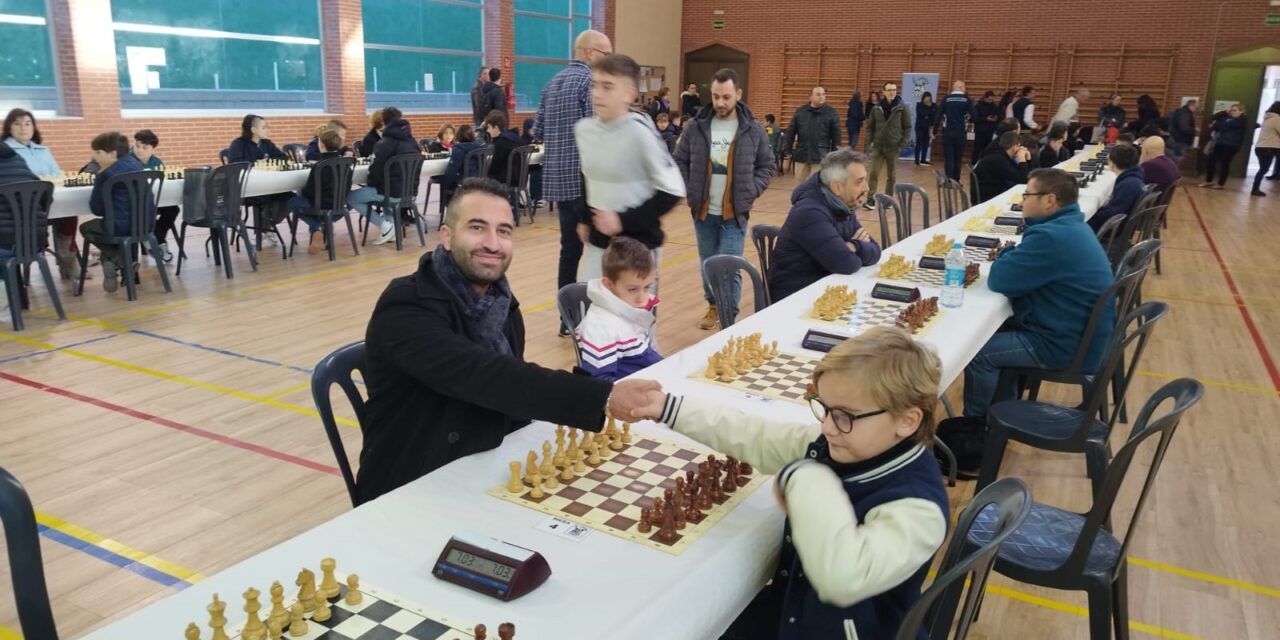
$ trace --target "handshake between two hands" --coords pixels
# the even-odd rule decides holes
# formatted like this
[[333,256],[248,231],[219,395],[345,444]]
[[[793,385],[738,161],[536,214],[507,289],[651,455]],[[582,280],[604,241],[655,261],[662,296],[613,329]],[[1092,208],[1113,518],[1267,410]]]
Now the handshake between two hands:
[[661,384],[652,380],[626,379],[615,383],[609,398],[607,409],[610,415],[623,420],[640,420],[644,419],[655,420],[661,415],[666,403],[667,395],[662,389]]

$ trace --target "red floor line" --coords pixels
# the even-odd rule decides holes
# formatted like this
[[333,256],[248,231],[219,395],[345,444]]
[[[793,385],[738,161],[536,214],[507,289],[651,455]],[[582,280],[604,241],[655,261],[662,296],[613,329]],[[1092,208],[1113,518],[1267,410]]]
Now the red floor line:
[[324,473],[340,476],[341,472],[338,468],[322,464],[249,442],[164,418],[88,396],[0,371],[1,379],[74,400],[155,424],[262,455]]
[[1280,370],[1271,356],[1231,275],[1203,219],[1193,198],[1189,192],[1185,192],[1197,222],[1201,228],[1209,248],[1220,268],[1242,318],[1276,390],[1280,393]]

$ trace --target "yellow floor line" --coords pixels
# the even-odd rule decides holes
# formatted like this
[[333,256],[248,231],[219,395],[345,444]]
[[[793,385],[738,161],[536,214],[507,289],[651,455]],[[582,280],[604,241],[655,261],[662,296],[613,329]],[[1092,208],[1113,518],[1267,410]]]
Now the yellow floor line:
[[165,560],[88,530],[49,514],[37,511],[35,515],[38,523],[67,535],[130,559],[156,570],[190,583],[195,583],[203,580],[207,577],[196,571]]
[[1187,569],[1163,563],[1131,557],[1129,563],[1136,566],[1162,571],[1189,578],[1248,591],[1280,599],[1280,589],[1273,588]]
[[[1003,587],[989,585],[986,589],[987,593],[1004,597],[1060,612],[1071,614],[1087,618],[1088,614],[1087,608],[1069,604]],[[1202,638],[1131,620],[1129,625],[1131,630],[1146,633],[1161,638],[1168,638],[1172,640],[1203,640]]]
[[311,386],[311,382],[304,382],[285,389],[279,392],[265,396],[266,399],[275,400],[286,395],[309,388]]
[[0,640],[22,640],[22,636],[16,632],[0,625]]
[[[1270,396],[1280,396],[1280,392],[1272,387],[1245,384],[1201,378],[1196,378],[1205,385]],[[1136,370],[1135,374],[1167,380],[1175,380],[1185,376],[1178,376],[1170,374],[1140,370]]]

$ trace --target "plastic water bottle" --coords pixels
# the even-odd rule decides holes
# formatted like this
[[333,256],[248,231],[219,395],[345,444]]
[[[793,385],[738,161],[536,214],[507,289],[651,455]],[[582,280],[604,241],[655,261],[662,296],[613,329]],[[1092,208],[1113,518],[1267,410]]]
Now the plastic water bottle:
[[964,292],[964,279],[966,264],[963,243],[955,242],[951,251],[947,255],[945,259],[944,283],[942,287],[939,303],[945,307],[954,308],[959,307],[963,304]]

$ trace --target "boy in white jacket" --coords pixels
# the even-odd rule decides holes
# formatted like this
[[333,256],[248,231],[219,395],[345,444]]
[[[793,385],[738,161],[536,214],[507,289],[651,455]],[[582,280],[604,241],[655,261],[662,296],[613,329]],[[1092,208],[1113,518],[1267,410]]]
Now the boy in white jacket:
[[[778,568],[772,580],[722,637],[735,640],[772,638],[869,640],[894,637],[907,611],[918,598],[933,555],[945,540],[949,504],[938,465],[928,447],[934,432],[940,370],[938,357],[899,328],[873,328],[835,347],[817,366],[808,399],[820,424],[779,424],[710,401],[655,392],[645,413],[723,453],[751,463],[764,473],[777,473],[775,491],[787,516]],[[916,636],[927,639],[923,629]]]
[[650,250],[639,241],[623,236],[612,239],[601,260],[602,277],[588,281],[588,295],[591,305],[580,324],[574,332],[582,358],[582,368],[592,376],[610,381],[618,380],[663,359],[653,345],[653,334],[656,318],[653,312],[659,299],[650,293],[656,270]]

